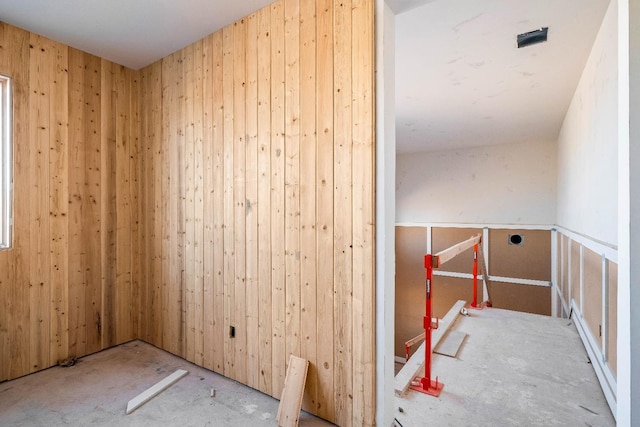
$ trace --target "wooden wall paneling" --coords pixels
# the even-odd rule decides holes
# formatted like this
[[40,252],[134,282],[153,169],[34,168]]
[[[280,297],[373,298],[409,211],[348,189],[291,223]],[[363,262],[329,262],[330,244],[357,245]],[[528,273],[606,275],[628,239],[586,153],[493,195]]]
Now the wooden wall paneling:
[[195,78],[195,82],[193,98],[193,123],[192,121],[194,144],[194,234],[193,238],[195,273],[195,341],[195,363],[202,366],[204,362],[204,260],[204,176],[205,160],[203,146],[203,135],[205,130],[203,126],[204,102],[203,86],[204,72],[204,41],[201,40],[194,44],[194,66],[193,71]]
[[202,251],[203,263],[202,267],[203,281],[202,323],[203,355],[202,366],[215,371],[214,356],[215,349],[223,340],[214,343],[215,304],[214,271],[215,266],[214,259],[214,233],[215,218],[213,213],[214,183],[214,155],[213,122],[214,109],[213,76],[215,64],[213,34],[203,39],[202,56],[202,161],[202,188],[203,232]]
[[68,356],[69,344],[68,301],[68,227],[69,196],[68,173],[69,160],[68,143],[68,102],[69,92],[68,67],[69,61],[68,54],[69,48],[56,42],[52,47],[52,58],[51,107],[50,117],[51,131],[51,138],[49,142],[49,180],[51,187],[49,193],[50,238],[50,279],[51,283],[50,332],[50,360],[53,362],[64,359]]
[[577,307],[581,307],[581,300],[580,296],[581,290],[581,256],[580,243],[570,240],[569,241],[569,247],[571,263],[567,266],[570,270],[571,283],[568,285],[571,292],[570,298],[575,301]]
[[121,66],[115,66],[114,71],[114,77],[116,88],[116,171],[115,183],[116,191],[116,265],[116,297],[117,301],[116,338],[117,344],[134,339],[134,331],[132,326],[133,312],[132,307],[133,303],[131,271],[131,200],[130,185],[131,177],[129,160],[130,156],[131,142],[129,133],[131,116],[130,101],[127,95],[131,86],[131,74]]
[[224,294],[225,300],[224,309],[225,347],[224,359],[225,363],[224,376],[236,378],[235,358],[236,352],[236,340],[230,336],[230,328],[236,324],[235,290],[235,225],[234,216],[236,211],[234,207],[234,87],[234,60],[233,56],[234,44],[234,26],[227,26],[222,30],[223,34],[223,94],[224,116],[223,124],[224,152],[224,266]]
[[235,312],[235,350],[234,354],[235,362],[235,379],[243,383],[247,383],[247,335],[246,304],[246,251],[247,247],[246,234],[246,121],[246,18],[233,24],[233,79],[232,83],[233,91],[233,137],[234,221],[234,250],[235,272],[233,305]]
[[299,356],[301,349],[301,322],[300,243],[300,67],[300,49],[299,45],[300,29],[300,6],[298,0],[284,0],[284,27],[285,39],[284,43],[285,61],[285,166],[285,263],[286,279],[285,283],[286,305],[286,354]]
[[30,257],[32,261],[30,273],[30,371],[36,371],[48,367],[50,363],[49,345],[50,341],[50,326],[49,311],[50,297],[49,264],[50,255],[48,247],[49,241],[49,164],[48,160],[50,133],[50,84],[52,76],[51,64],[53,60],[52,56],[54,48],[51,42],[40,36],[30,34],[30,116],[31,130],[30,139],[32,148],[30,161],[31,175],[29,196],[30,200]]
[[316,4],[316,122],[316,196],[317,292],[317,315],[321,321],[317,323],[317,355],[316,359],[317,379],[317,413],[324,418],[332,418],[334,411],[334,400],[333,396],[334,380],[333,358],[334,354],[334,329],[333,308],[334,262],[333,237],[334,233],[333,148],[333,136],[334,132],[333,111],[333,0],[318,0]]
[[[139,308],[139,320],[137,335],[142,340],[150,343],[149,324],[145,316],[151,317],[151,286],[149,279],[151,275],[150,268],[153,253],[150,247],[152,240],[150,229],[153,223],[153,215],[150,194],[152,186],[149,177],[150,167],[148,154],[151,140],[149,129],[150,121],[150,108],[139,108],[139,106],[146,105],[150,98],[150,68],[145,68],[138,73],[138,95],[139,103],[137,136],[139,139],[136,178],[136,186],[134,192],[139,200],[136,210],[137,220],[139,228],[137,242],[139,246],[137,260],[140,265],[135,283],[139,288],[138,300]],[[132,255],[134,263],[136,258]]]
[[609,301],[607,324],[608,329],[607,334],[607,355],[606,353],[607,362],[615,378],[617,374],[617,300],[618,278],[618,265],[610,260],[607,260],[608,266],[608,278],[609,288],[608,303]]
[[285,336],[286,332],[286,311],[285,282],[286,278],[285,263],[285,108],[285,56],[284,1],[280,0],[271,5],[271,131],[271,214],[272,284],[272,326],[273,330],[272,351],[272,394],[279,399],[281,395],[286,373],[287,353]]
[[[225,197],[226,193],[225,180],[225,137],[224,132],[225,116],[223,90],[224,83],[223,76],[223,43],[222,32],[220,31],[212,35],[213,51],[212,86],[213,94],[206,97],[212,96],[213,140],[213,186],[206,189],[213,188],[214,193],[213,200],[213,265],[214,285],[213,320],[214,324],[213,337],[215,341],[213,357],[214,371],[222,373],[225,369],[225,348],[223,344],[227,336],[228,325],[225,321],[225,278],[224,267],[226,248],[223,247],[225,234]],[[207,255],[206,259],[211,260]]]
[[100,175],[100,209],[101,266],[101,284],[102,296],[101,319],[99,319],[101,338],[101,344],[103,348],[115,345],[117,341],[116,334],[116,295],[117,255],[116,184],[116,125],[117,87],[114,74],[115,66],[104,59],[101,64],[101,88],[100,143],[101,160]]
[[601,333],[602,321],[602,260],[600,255],[585,247],[583,250],[584,274],[584,296],[583,308],[584,312],[582,314],[593,336],[602,350],[602,337]]
[[268,394],[272,394],[272,317],[271,248],[271,102],[271,69],[271,44],[270,31],[271,7],[265,7],[258,12],[257,45],[257,172],[257,200],[258,266],[258,297],[259,301],[258,322],[258,340],[259,372],[258,389]]
[[374,3],[368,0],[354,0],[353,5],[353,19],[352,28],[353,44],[352,48],[353,102],[353,213],[354,217],[353,230],[353,366],[353,425],[375,426],[375,374],[375,346],[374,241],[375,204],[374,197],[374,104],[374,13],[373,9]]
[[352,301],[353,265],[352,160],[352,5],[351,0],[334,2],[334,131],[334,338],[335,342],[334,352],[335,421],[340,425],[350,424],[353,418],[353,375],[352,371],[353,349]]
[[[84,122],[83,133],[84,153],[85,157],[84,194],[82,205],[82,232],[84,241],[84,281],[85,285],[84,316],[82,320],[86,326],[86,335],[85,352],[90,353],[100,350],[102,346],[101,333],[102,321],[101,317],[102,299],[102,262],[101,217],[102,213],[101,204],[101,168],[102,164],[101,145],[101,59],[89,54],[84,54],[83,107],[83,118]],[[120,247],[130,245],[126,242],[116,242],[116,256]],[[129,161],[128,156],[121,159],[115,159],[114,163],[119,160],[128,167]],[[127,88],[117,88],[123,96]],[[111,218],[116,218],[114,213]]]
[[300,92],[299,119],[300,126],[299,153],[299,192],[300,214],[299,226],[300,256],[300,285],[301,289],[300,312],[301,357],[309,361],[302,406],[316,411],[317,405],[318,368],[317,363],[317,290],[316,195],[316,95],[316,2],[304,2],[300,3],[299,52],[300,61],[299,88]]
[[184,274],[183,278],[185,291],[182,295],[184,301],[183,308],[185,358],[190,361],[195,361],[196,345],[196,292],[195,238],[196,231],[195,226],[195,155],[194,108],[195,82],[197,78],[194,72],[196,57],[196,51],[198,43],[194,43],[184,49],[181,77],[184,85],[184,96],[180,98],[183,110],[182,129],[184,136],[184,167],[177,172],[184,175],[184,196],[183,200],[185,232],[184,239]]
[[0,251],[0,329],[0,357],[4,362],[0,367],[0,382],[30,372],[30,273],[31,264],[30,255],[30,218],[29,214],[30,198],[30,150],[29,137],[30,97],[29,46],[30,36],[28,32],[0,23],[0,43],[3,53],[0,57],[0,72],[12,78],[13,118],[13,157],[14,207],[12,249]]
[[246,279],[245,284],[246,296],[246,333],[247,385],[258,390],[260,379],[259,344],[259,300],[258,277],[258,154],[258,102],[257,85],[258,73],[257,64],[258,50],[258,14],[254,13],[245,19],[246,25],[246,76],[245,80],[246,100],[245,110],[246,118],[245,197],[246,245]]
[[172,191],[171,195],[176,199],[171,205],[170,217],[175,220],[175,226],[173,222],[170,238],[174,238],[172,247],[175,251],[171,264],[172,291],[178,308],[178,319],[175,326],[176,342],[178,355],[187,359],[187,345],[189,341],[187,335],[187,321],[188,315],[187,308],[191,285],[187,285],[187,256],[192,254],[187,253],[187,189],[189,173],[193,171],[187,157],[192,146],[187,137],[187,131],[189,127],[189,113],[187,105],[191,100],[192,94],[188,91],[192,82],[189,70],[189,58],[194,45],[190,45],[176,53],[176,69],[173,77],[176,84],[175,96],[172,100],[172,107],[175,113],[175,138],[172,142],[175,155],[172,159],[172,173],[171,177]]

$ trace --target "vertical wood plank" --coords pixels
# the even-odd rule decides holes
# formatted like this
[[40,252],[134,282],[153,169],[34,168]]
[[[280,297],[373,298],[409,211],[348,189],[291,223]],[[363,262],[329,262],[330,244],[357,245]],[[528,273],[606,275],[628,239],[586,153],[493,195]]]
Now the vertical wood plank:
[[300,203],[300,275],[301,297],[301,354],[309,363],[303,403],[305,409],[315,411],[318,405],[317,398],[318,373],[317,358],[317,286],[316,217],[316,94],[316,2],[304,2],[300,3],[300,126],[300,187],[299,191]]
[[317,105],[317,180],[316,184],[317,206],[317,266],[317,296],[318,316],[323,322],[318,322],[317,329],[318,413],[321,417],[332,419],[334,412],[334,359],[334,256],[333,241],[334,229],[333,150],[334,146],[333,109],[333,75],[334,71],[333,56],[333,0],[318,0],[316,8],[317,20],[316,30],[317,36],[317,73],[316,77]]
[[301,302],[300,277],[300,159],[300,123],[300,74],[299,50],[300,13],[298,0],[285,0],[284,5],[285,58],[285,231],[285,260],[286,280],[285,284],[286,304],[286,354],[299,356],[301,351],[300,324],[300,306]]
[[32,148],[30,162],[31,175],[29,196],[30,200],[29,214],[30,218],[30,258],[32,262],[30,272],[30,372],[45,368],[50,365],[50,354],[49,350],[50,336],[49,302],[50,298],[49,263],[50,256],[48,247],[49,241],[49,163],[48,159],[50,134],[50,86],[52,70],[50,66],[53,47],[47,39],[31,33],[30,40],[30,120],[31,125],[30,139]]
[[246,308],[246,143],[246,23],[246,19],[242,19],[233,24],[233,131],[234,151],[233,155],[234,199],[234,234],[235,266],[234,295],[233,304],[236,311],[235,325],[235,379],[243,383],[247,383],[247,331]]
[[373,2],[366,0],[353,0],[352,18],[353,51],[352,55],[353,145],[352,179],[353,183],[353,311],[353,336],[352,340],[353,356],[353,425],[371,426],[375,424],[375,397],[371,390],[375,390],[375,375],[374,352],[370,350],[375,348],[374,338],[375,334],[374,261],[374,184],[373,180],[374,162],[373,130],[374,126],[374,98],[373,89],[374,63]]
[[[140,265],[135,283],[139,290],[138,302],[139,306],[139,326],[137,336],[146,342],[150,342],[149,321],[152,312],[151,303],[151,287],[149,279],[152,273],[150,267],[153,254],[150,244],[152,239],[150,231],[153,223],[153,208],[151,194],[154,184],[150,178],[149,170],[153,167],[149,162],[150,134],[149,130],[150,120],[150,108],[139,108],[146,105],[150,102],[150,73],[151,68],[147,67],[139,72],[138,79],[138,96],[139,100],[138,113],[138,140],[136,183],[135,193],[138,197],[137,220],[139,229],[138,239],[139,251],[137,255],[137,259]],[[132,262],[136,262],[136,257],[132,254]]]
[[223,340],[215,341],[215,316],[216,310],[215,301],[215,272],[214,253],[217,248],[214,244],[215,233],[214,228],[215,224],[214,213],[214,143],[213,128],[214,106],[213,79],[215,62],[214,53],[214,38],[211,34],[203,40],[203,78],[202,82],[203,118],[202,152],[203,160],[203,236],[203,335],[203,366],[211,370],[216,370],[214,356],[216,349]]
[[141,250],[143,235],[143,230],[140,224],[141,191],[139,191],[139,179],[142,155],[141,156],[139,127],[140,121],[139,112],[140,86],[139,82],[140,72],[129,70],[130,80],[128,93],[130,116],[128,133],[130,140],[129,167],[130,171],[129,190],[131,197],[130,213],[131,235],[131,255],[130,253],[132,299],[131,320],[132,339],[140,337],[141,297],[141,278],[143,262]]
[[235,292],[235,224],[234,217],[235,213],[234,204],[234,74],[234,59],[233,55],[234,43],[234,26],[227,26],[222,31],[223,41],[223,100],[224,110],[223,127],[224,161],[224,220],[223,224],[224,234],[223,238],[224,244],[224,266],[223,270],[224,290],[224,327],[225,331],[224,352],[224,375],[236,379],[236,340],[230,336],[230,328],[236,324]]
[[100,225],[101,259],[101,285],[102,301],[100,313],[101,319],[96,319],[100,327],[101,343],[102,348],[107,348],[116,344],[116,248],[116,146],[116,88],[114,74],[114,65],[106,60],[102,60],[100,68],[101,78],[100,117],[100,150],[101,156],[100,179]]
[[50,122],[51,126],[51,138],[49,142],[49,174],[47,178],[50,182],[49,201],[50,231],[50,275],[51,287],[50,328],[50,360],[53,362],[67,358],[69,349],[68,332],[69,326],[68,319],[68,210],[68,163],[68,98],[69,94],[68,79],[68,48],[58,43],[52,43],[50,60],[52,69]]
[[204,173],[205,162],[203,147],[203,101],[203,83],[204,73],[203,66],[204,44],[202,40],[195,43],[193,56],[194,60],[193,71],[195,82],[193,98],[194,177],[194,235],[193,239],[195,272],[195,308],[196,312],[195,319],[195,363],[202,366],[204,362],[204,254]]
[[211,113],[213,120],[212,128],[213,148],[213,188],[213,198],[213,258],[206,258],[213,261],[213,284],[214,288],[213,315],[213,338],[215,342],[213,356],[213,369],[220,373],[224,372],[225,366],[225,338],[228,325],[225,321],[225,304],[226,300],[224,280],[227,274],[224,270],[226,249],[224,239],[226,234],[225,225],[225,198],[226,194],[225,179],[226,175],[225,140],[224,125],[226,125],[224,104],[223,55],[223,44],[222,31],[213,34],[212,41],[213,45],[212,86],[213,94],[207,96],[212,96],[212,108]]
[[115,66],[116,100],[116,172],[115,180],[116,212],[116,297],[117,301],[116,310],[116,339],[118,343],[133,339],[132,321],[132,305],[133,301],[131,284],[131,205],[130,182],[130,147],[131,143],[129,132],[131,114],[128,93],[131,83],[131,74],[121,66]]
[[352,173],[351,169],[352,157],[352,137],[351,120],[352,116],[351,89],[352,66],[351,61],[351,14],[352,4],[351,0],[334,2],[334,125],[335,132],[334,143],[334,330],[335,350],[334,363],[335,417],[337,424],[348,424],[352,423],[353,394],[352,385],[353,381],[352,366],[352,273],[353,269],[352,254]]
[[245,19],[246,25],[246,121],[245,197],[246,245],[246,306],[245,310],[246,330],[247,385],[255,389],[259,387],[260,370],[259,357],[259,300],[258,277],[258,172],[258,119],[257,115],[258,103],[257,85],[258,27],[258,14],[254,13]]
[[271,64],[270,60],[271,48],[270,28],[271,8],[267,6],[258,12],[257,83],[257,93],[258,159],[258,200],[257,204],[258,214],[258,277],[259,311],[258,333],[259,349],[259,366],[260,374],[258,389],[268,394],[272,393],[272,375],[271,371],[272,361],[272,316],[271,309],[272,305],[271,260],[271,132],[271,82]]
[[102,294],[101,240],[101,168],[102,164],[101,151],[101,99],[100,95],[101,87],[101,60],[93,55],[83,54],[84,70],[85,75],[83,81],[83,141],[85,146],[84,177],[84,195],[82,203],[82,226],[84,266],[85,299],[84,320],[86,334],[85,351],[89,353],[101,350],[101,327],[103,322],[101,318]]
[[271,232],[272,276],[271,280],[272,290],[272,326],[273,330],[272,351],[272,392],[274,396],[279,397],[283,388],[286,371],[287,355],[286,343],[285,268],[285,190],[284,186],[285,160],[285,130],[284,126],[285,118],[284,104],[285,100],[284,71],[285,64],[284,49],[284,0],[271,4],[271,161]]

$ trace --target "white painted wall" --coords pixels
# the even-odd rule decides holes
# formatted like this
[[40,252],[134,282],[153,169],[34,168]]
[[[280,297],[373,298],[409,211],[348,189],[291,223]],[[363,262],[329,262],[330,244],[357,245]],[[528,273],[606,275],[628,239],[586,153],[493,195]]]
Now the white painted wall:
[[617,228],[618,128],[618,76],[617,3],[613,0],[608,9],[566,116],[558,140],[558,179],[557,224],[573,231],[612,245],[617,245]]
[[518,143],[434,152],[403,154],[397,156],[396,209],[396,222],[401,223],[409,222],[495,224],[555,224],[556,214],[556,143]]

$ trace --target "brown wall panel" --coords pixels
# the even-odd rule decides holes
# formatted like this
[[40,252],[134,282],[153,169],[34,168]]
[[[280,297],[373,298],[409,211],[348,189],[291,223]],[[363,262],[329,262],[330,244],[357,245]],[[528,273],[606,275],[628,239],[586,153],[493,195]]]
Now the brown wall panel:
[[493,307],[536,314],[547,315],[551,315],[551,288],[544,286],[537,286],[517,284],[493,282],[490,286],[489,290]]
[[609,282],[608,307],[607,346],[607,355],[606,353],[607,362],[611,369],[614,377],[617,375],[617,300],[618,278],[618,268],[617,264],[609,260],[608,263],[608,280]]
[[[580,251],[580,247],[581,245],[577,242],[570,240],[570,252],[571,262],[569,267],[571,274],[571,282],[569,286],[571,293],[571,299],[574,300],[577,306],[580,307],[580,262],[581,258]],[[566,302],[570,305],[570,300]]]
[[394,352],[396,356],[404,356],[404,342],[424,332],[422,320],[425,312],[425,280],[424,257],[426,251],[427,229],[423,227],[396,227],[395,246],[396,263],[395,294],[395,347]]
[[[71,356],[81,356],[135,338],[138,315],[131,268],[135,254],[131,250],[132,218],[136,209],[131,203],[132,184],[136,178],[131,158],[131,148],[137,134],[137,73],[37,35],[0,23],[0,72],[13,78],[14,208],[14,240],[11,249],[0,251],[0,299],[5,304],[0,313],[0,382],[55,365],[61,359]],[[116,210],[116,200],[123,201]]]
[[567,305],[567,310],[570,310],[569,287],[569,267],[570,269],[569,260],[569,248],[570,240],[567,236],[561,235],[561,244],[559,247],[559,252],[561,252],[561,259],[562,261],[559,267],[562,293],[564,300]]
[[602,324],[602,256],[585,247],[583,251],[584,261],[584,292],[583,315],[589,328],[597,343],[602,347],[602,337],[600,331]]
[[[550,281],[551,273],[551,232],[546,230],[518,230],[490,229],[489,234],[489,275],[546,281]],[[509,237],[513,234],[519,234],[524,236],[523,245],[515,245],[509,244]]]
[[[432,253],[434,254],[439,252],[479,234],[482,235],[482,229],[476,228],[448,228],[434,227],[432,230]],[[472,274],[473,262],[473,248],[469,248],[444,264],[439,270],[446,271],[466,273]]]

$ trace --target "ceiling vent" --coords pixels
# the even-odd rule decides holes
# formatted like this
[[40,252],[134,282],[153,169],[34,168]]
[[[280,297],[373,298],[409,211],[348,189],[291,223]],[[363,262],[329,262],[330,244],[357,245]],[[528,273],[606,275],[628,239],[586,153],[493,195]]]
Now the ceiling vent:
[[546,42],[547,40],[548,27],[542,27],[540,29],[517,35],[517,47],[520,48],[535,44],[537,43]]

